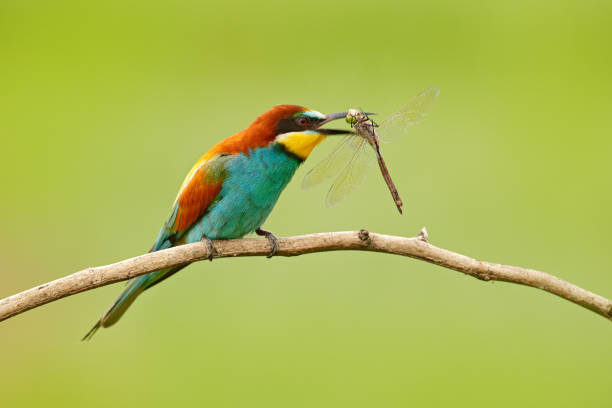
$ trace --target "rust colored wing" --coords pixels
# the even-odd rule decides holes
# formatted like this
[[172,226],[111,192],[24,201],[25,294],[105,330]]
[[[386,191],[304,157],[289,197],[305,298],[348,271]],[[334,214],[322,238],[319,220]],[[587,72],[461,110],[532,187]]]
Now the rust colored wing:
[[177,196],[170,214],[163,226],[153,247],[152,251],[168,248],[181,238],[187,230],[209,210],[216,201],[220,192],[225,175],[225,163],[232,157],[225,155],[215,155],[211,157],[208,153],[194,166],[187,176]]

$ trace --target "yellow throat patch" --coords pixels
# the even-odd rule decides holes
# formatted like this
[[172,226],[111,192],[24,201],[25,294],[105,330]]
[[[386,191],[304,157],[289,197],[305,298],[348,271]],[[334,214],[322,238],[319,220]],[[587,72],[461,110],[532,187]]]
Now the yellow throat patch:
[[292,132],[283,134],[278,136],[277,142],[284,146],[288,151],[294,154],[304,161],[316,146],[326,138],[326,135],[313,131],[307,131],[305,132]]

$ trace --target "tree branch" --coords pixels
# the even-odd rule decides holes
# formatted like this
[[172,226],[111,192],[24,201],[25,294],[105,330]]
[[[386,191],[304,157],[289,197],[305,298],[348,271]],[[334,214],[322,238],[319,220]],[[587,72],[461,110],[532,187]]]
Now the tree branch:
[[[484,281],[504,281],[534,287],[556,295],[582,306],[612,321],[612,301],[554,276],[535,270],[480,261],[429,244],[427,232],[424,227],[417,237],[410,238],[371,233],[365,230],[356,231],[321,233],[279,239],[278,256],[295,256],[310,253],[343,250],[355,250],[379,252],[407,256],[461,272]],[[0,321],[4,320],[23,312],[42,305],[71,295],[173,266],[207,259],[209,255],[204,243],[200,242],[180,246],[131,258],[109,265],[89,268],[0,300]],[[269,242],[265,239],[248,238],[214,241],[213,257],[218,258],[244,256],[260,256],[269,254]]]

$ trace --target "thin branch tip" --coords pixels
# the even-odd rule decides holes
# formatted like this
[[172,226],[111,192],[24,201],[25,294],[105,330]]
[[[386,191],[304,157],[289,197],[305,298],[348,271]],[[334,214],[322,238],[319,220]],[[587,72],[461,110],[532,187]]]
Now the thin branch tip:
[[423,227],[417,236],[418,239],[426,243],[429,243],[429,239],[428,232],[426,228],[427,227]]

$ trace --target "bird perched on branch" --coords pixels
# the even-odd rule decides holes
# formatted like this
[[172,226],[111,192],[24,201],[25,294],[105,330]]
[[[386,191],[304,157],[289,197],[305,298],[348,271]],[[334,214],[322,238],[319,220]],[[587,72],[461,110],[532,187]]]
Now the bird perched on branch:
[[[273,233],[260,229],[282,192],[299,166],[309,155],[314,148],[329,135],[351,133],[347,130],[319,129],[323,124],[346,117],[347,112],[325,114],[296,105],[279,105],[262,114],[246,129],[218,143],[195,164],[183,182],[168,218],[164,224],[150,252],[205,239],[212,259],[212,240],[239,238],[253,231],[267,238],[271,245],[270,257],[277,251],[277,239]],[[113,326],[142,292],[176,273],[187,265],[180,265],[134,278],[115,302],[85,336],[83,340],[90,339],[99,328]]]

